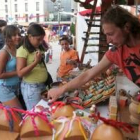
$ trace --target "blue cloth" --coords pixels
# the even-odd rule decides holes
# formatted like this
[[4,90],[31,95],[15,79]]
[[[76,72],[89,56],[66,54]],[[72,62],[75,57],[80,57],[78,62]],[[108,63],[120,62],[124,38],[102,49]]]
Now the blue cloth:
[[24,81],[22,81],[21,84],[21,92],[27,108],[27,110],[31,110],[41,99],[41,92],[45,91],[46,89],[46,88],[45,84],[41,83],[42,84],[38,83],[31,84]]
[[59,33],[60,36],[64,35],[63,34],[63,30],[60,30]]
[[[10,56],[10,60],[7,62],[6,66],[6,70],[4,71],[9,72],[16,71],[16,57],[12,56],[6,49],[2,49],[1,51],[3,51],[3,50],[7,51],[7,52]],[[0,85],[11,86],[18,85],[19,81],[19,77],[18,76],[14,76],[9,78],[4,79],[0,79]]]

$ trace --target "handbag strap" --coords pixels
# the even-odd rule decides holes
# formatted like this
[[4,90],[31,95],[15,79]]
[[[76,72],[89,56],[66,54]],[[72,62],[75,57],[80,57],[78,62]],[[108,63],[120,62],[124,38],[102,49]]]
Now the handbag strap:
[[45,63],[44,58],[42,58],[41,62],[43,63],[45,67],[47,72],[48,72],[47,67]]

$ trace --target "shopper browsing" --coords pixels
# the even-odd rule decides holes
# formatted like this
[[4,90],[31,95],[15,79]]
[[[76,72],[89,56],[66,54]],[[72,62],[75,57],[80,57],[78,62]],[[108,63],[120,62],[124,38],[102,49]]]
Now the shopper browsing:
[[73,50],[75,49],[70,48],[70,41],[68,37],[69,36],[63,35],[59,40],[59,42],[62,48],[62,51],[60,55],[60,65],[58,69],[57,75],[58,79],[60,79],[67,75],[68,75],[68,74],[72,69],[76,67],[76,65],[78,62],[78,55],[77,51]]

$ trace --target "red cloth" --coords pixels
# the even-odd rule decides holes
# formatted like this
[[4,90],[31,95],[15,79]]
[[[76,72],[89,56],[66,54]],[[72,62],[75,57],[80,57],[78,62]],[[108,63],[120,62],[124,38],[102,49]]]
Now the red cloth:
[[115,49],[110,49],[110,50],[105,53],[107,54],[105,54],[110,61],[115,64],[119,66],[123,71],[126,76],[137,85],[140,87],[140,45],[137,46],[129,48],[126,46],[122,46],[124,47],[117,48],[114,50]]
[[[89,9],[79,12],[80,15],[85,16],[90,15],[92,13],[92,9]],[[100,13],[101,11],[101,7],[99,6],[97,7],[96,8],[96,13]]]

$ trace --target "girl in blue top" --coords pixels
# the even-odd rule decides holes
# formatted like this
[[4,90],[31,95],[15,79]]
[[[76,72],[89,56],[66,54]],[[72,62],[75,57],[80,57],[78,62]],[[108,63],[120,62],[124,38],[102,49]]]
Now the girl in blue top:
[[5,44],[1,51],[0,52],[0,102],[1,102],[5,105],[7,105],[13,107],[21,107],[21,106],[16,96],[17,91],[18,89],[19,79],[17,75],[16,68],[16,46],[19,44],[20,40],[20,35],[19,30],[16,26],[12,25],[7,25],[3,31],[4,38],[5,40]]

